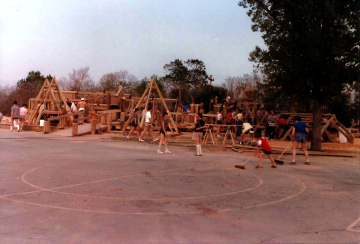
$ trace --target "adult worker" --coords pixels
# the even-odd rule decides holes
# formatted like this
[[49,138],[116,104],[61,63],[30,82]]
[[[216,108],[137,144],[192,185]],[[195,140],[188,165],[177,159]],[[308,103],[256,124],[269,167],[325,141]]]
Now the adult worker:
[[79,122],[81,121],[81,123],[84,123],[84,120],[80,119],[85,117],[85,111],[87,110],[85,110],[87,106],[87,103],[85,102],[85,98],[81,98],[81,100],[82,101],[78,102],[78,107],[79,115],[78,117],[80,121]]
[[82,111],[86,112],[85,111],[86,106],[87,108],[87,103],[86,103],[84,98],[81,98],[81,100],[78,104],[79,112]]
[[308,132],[309,134],[309,130],[307,127],[305,123],[301,122],[301,117],[299,116],[295,116],[294,119],[295,124],[294,125],[292,130],[293,148],[293,153],[292,151],[293,156],[292,163],[291,161],[290,165],[296,165],[296,160],[295,162],[296,155],[296,151],[299,143],[301,143],[301,146],[303,151],[305,155],[306,160],[304,164],[306,165],[310,165],[309,157],[308,152],[306,147],[307,137]]
[[27,117],[28,111],[27,106],[28,105],[24,104],[23,105],[20,109],[20,114],[19,112],[20,118],[19,116],[20,123],[20,127],[19,131],[22,131]]
[[242,134],[241,135],[240,144],[244,144],[245,134],[250,134],[250,142],[253,142],[255,140],[254,135],[254,129],[250,123],[249,124],[247,119],[244,119],[243,128]]
[[139,138],[139,141],[144,142],[143,138],[147,131],[148,131],[153,141],[157,141],[159,139],[154,137],[152,131],[153,133],[153,121],[151,115],[152,109],[151,105],[145,115],[145,126],[144,130],[141,134]]
[[21,130],[20,129],[19,121],[20,113],[20,109],[18,105],[17,107],[17,101],[15,101],[14,100],[13,105],[11,108],[11,121],[10,132],[12,132],[14,125],[15,123],[15,127],[18,127],[17,131]]
[[275,136],[275,132],[277,119],[277,114],[276,116],[274,112],[272,109],[267,117],[266,135],[267,138],[271,140],[273,140]]

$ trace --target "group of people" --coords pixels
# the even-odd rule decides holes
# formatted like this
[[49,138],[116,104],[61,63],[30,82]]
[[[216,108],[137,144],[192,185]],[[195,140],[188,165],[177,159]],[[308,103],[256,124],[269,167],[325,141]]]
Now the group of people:
[[[131,124],[130,122],[131,129],[127,137],[128,138],[135,132],[138,136],[140,142],[144,142],[144,137],[147,132],[154,142],[159,140],[159,138],[156,138],[153,134],[153,127],[155,126],[154,122],[152,118],[152,112],[153,108],[150,106],[145,114],[145,122],[144,129],[140,135],[141,128],[142,129],[139,125],[139,112],[140,112],[139,108],[136,108],[132,117]],[[163,118],[161,123],[161,127],[159,132],[160,136],[160,139],[158,148],[157,153],[161,154],[166,153],[166,154],[170,154],[172,153],[168,148],[167,144],[168,130],[170,130],[173,134],[173,130],[169,122],[168,112],[164,112],[163,114]],[[164,143],[165,149],[166,150],[162,151],[161,148]]]
[[21,108],[17,105],[17,101],[15,101],[14,100],[13,105],[11,108],[11,119],[10,132],[12,132],[14,127],[17,128],[17,132],[19,132],[23,130],[23,127],[27,118],[28,113],[28,109],[26,104],[23,104]]
[[[239,144],[244,144],[245,140],[245,135],[250,133],[250,141],[254,143],[254,136],[253,138],[254,129],[253,125],[260,122],[265,115],[265,119],[263,122],[266,124],[265,135],[269,140],[273,140],[276,136],[280,137],[283,131],[287,131],[290,127],[284,116],[277,116],[273,110],[262,110],[261,108],[257,111],[256,116],[252,108],[247,111],[240,109],[235,111],[234,109],[230,110],[227,115],[225,119],[225,124],[228,125],[236,126],[236,138],[240,138]],[[224,124],[222,113],[221,109],[217,114],[216,119],[216,123],[220,125]],[[220,132],[221,127],[219,125],[217,132],[217,137],[221,137]],[[278,133],[280,128],[280,132],[279,136]]]
[[67,98],[66,97],[66,102],[72,113],[77,114],[79,112],[85,112],[86,107],[87,109],[87,104],[85,100],[85,98],[81,98],[79,102],[78,103],[72,102]]
[[[306,165],[310,165],[309,155],[307,149],[307,135],[309,134],[309,130],[304,122],[301,121],[301,117],[299,116],[295,116],[294,118],[294,122],[295,122],[292,128],[291,134],[291,138],[293,142],[292,157],[292,162],[289,163],[289,165],[296,165],[296,151],[299,145],[300,144],[305,156],[306,160],[304,163]],[[272,163],[272,168],[276,168],[277,167],[274,160],[271,155],[271,148],[268,143],[266,137],[265,133],[262,133],[257,143],[258,148],[254,156],[256,156],[259,151],[262,150],[261,154],[260,155],[260,161],[259,165],[256,166],[257,169],[262,169],[262,164],[263,156],[267,154]]]
[[[251,126],[252,121],[248,121],[250,120],[245,116],[244,117],[245,112],[241,109],[236,113],[234,109],[230,110],[227,115],[225,120],[225,124],[231,126],[236,125],[236,138],[240,137],[240,144],[243,144],[245,140],[245,136],[246,134],[250,134],[250,140],[252,143],[255,139],[254,138],[254,129],[252,125]],[[217,112],[216,120],[216,124],[220,125],[223,125],[223,119],[222,112],[221,110]],[[220,134],[221,130],[221,126],[217,127],[217,137],[221,137]]]

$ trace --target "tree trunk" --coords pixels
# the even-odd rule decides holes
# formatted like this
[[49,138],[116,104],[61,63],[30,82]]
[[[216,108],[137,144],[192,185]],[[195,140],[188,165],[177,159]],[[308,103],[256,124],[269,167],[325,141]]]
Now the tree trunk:
[[321,139],[322,119],[322,106],[321,102],[317,101],[314,102],[313,121],[312,131],[311,144],[311,148],[310,150],[314,151],[318,151],[322,149],[321,146]]

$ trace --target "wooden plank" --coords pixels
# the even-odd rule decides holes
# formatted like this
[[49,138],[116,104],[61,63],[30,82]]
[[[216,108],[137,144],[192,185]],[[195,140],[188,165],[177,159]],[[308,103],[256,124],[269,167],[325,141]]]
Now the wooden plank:
[[124,124],[123,129],[121,130],[125,131],[126,129],[126,128],[132,119],[135,109],[140,107],[142,101],[146,94],[146,93],[150,88],[151,87],[147,86],[143,94],[139,100],[137,104],[133,110],[132,110],[128,119]]
[[349,142],[353,144],[354,142],[354,138],[350,132],[350,136],[349,133],[346,129],[344,126],[345,130],[344,130],[333,121],[331,121],[332,125],[341,133],[346,137]]
[[327,129],[330,124],[333,119],[334,121],[334,114],[326,123],[323,127],[321,131],[321,136],[323,134],[326,129]]
[[[156,89],[161,100],[166,111],[169,115],[171,114],[171,113],[166,104],[164,100],[162,99],[164,99],[158,86],[156,83],[155,79],[154,78],[154,83],[156,87]],[[170,120],[172,126],[175,130],[177,134],[178,133],[178,129],[176,124],[175,121],[174,121],[172,116],[169,116],[168,116]]]
[[293,127],[290,127],[290,128],[283,137],[282,139],[281,137],[281,141],[287,140],[286,139],[290,134],[292,130]]

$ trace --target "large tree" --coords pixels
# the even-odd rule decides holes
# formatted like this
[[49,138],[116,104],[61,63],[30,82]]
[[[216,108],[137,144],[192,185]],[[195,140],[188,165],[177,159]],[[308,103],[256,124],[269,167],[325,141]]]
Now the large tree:
[[84,67],[86,68],[81,68],[77,70],[73,69],[71,73],[68,74],[69,78],[67,82],[69,83],[70,89],[74,91],[93,92],[98,90],[99,89],[96,85],[92,77],[90,76],[89,71],[89,67]]
[[177,59],[162,67],[166,70],[167,74],[164,79],[171,82],[174,86],[178,86],[182,87],[187,86],[191,87],[206,85],[208,81],[208,77],[205,65],[203,61],[196,59],[189,59],[184,62],[178,59]]
[[45,77],[42,75],[40,71],[31,71],[25,79],[22,79],[17,82],[15,93],[13,93],[13,95],[18,98],[16,99],[19,104],[26,103],[27,103],[30,98],[33,98],[37,96],[46,78],[50,81],[51,81],[53,76],[49,75]]
[[313,111],[313,125],[311,145],[313,150],[321,150],[321,137],[322,115],[327,103],[331,98],[340,94],[346,84],[350,84],[357,78],[356,74],[359,69],[359,61],[357,56],[359,52],[359,3],[355,0],[336,1],[332,0],[316,0],[312,1],[296,0],[244,0],[239,2],[239,6],[249,9],[247,13],[253,22],[252,30],[263,32],[262,36],[267,49],[257,47],[250,55],[250,60],[257,63],[257,67],[266,75],[265,85],[269,95],[276,99],[284,95],[294,103],[304,104]]
[[103,75],[100,80],[99,84],[102,89],[102,90],[109,91],[117,91],[117,90],[119,86],[120,81],[121,81],[119,76],[114,73],[110,73]]

